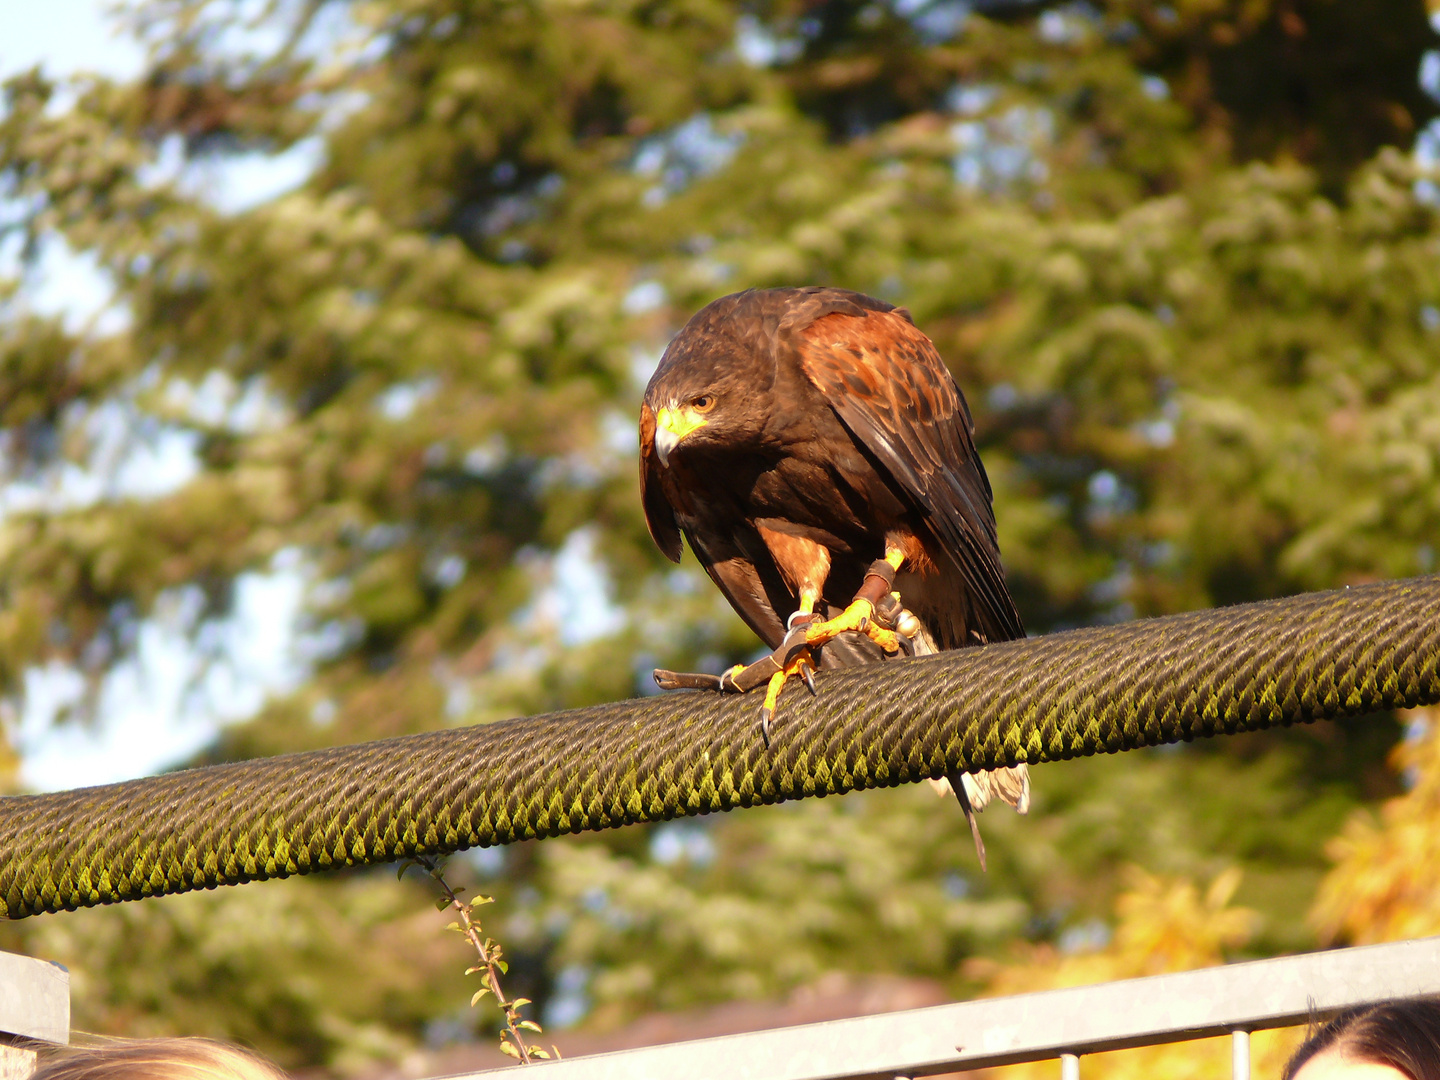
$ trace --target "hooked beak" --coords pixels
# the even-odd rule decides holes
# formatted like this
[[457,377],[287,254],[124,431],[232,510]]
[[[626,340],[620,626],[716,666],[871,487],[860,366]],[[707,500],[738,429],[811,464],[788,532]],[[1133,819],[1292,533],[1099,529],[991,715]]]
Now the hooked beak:
[[654,440],[655,449],[662,465],[668,467],[668,459],[670,454],[684,437],[705,424],[706,420],[691,408],[666,407],[660,409],[656,417],[656,428]]
[[668,429],[662,428],[657,425],[654,442],[655,449],[662,466],[668,466],[669,454],[679,442],[679,437]]

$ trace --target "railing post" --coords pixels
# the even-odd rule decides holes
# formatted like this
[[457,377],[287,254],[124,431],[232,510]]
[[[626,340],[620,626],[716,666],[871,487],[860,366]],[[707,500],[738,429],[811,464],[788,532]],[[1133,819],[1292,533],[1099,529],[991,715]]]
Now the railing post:
[[63,1044],[69,1041],[69,976],[63,967],[28,957],[0,952],[0,1080],[26,1080],[35,1069],[37,1061],[37,1045],[45,1043]]
[[1080,1080],[1080,1064],[1078,1054],[1061,1054],[1060,1060],[1061,1064],[1061,1080]]
[[1250,1080],[1251,1071],[1250,1066],[1250,1033],[1245,1030],[1235,1030],[1232,1034],[1232,1080]]

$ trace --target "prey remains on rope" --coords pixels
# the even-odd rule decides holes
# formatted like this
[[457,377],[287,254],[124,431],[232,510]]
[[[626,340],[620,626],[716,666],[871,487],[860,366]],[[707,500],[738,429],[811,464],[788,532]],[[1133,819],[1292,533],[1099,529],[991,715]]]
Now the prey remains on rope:
[[[656,682],[665,689],[765,690],[759,723],[768,746],[782,690],[797,675],[814,694],[812,671],[1025,636],[1001,568],[989,482],[973,443],[973,423],[963,397],[930,340],[913,325],[906,311],[858,293],[828,287],[750,290],[722,298],[698,312],[670,344],[646,390],[640,421],[642,501],[652,538],[671,561],[680,561],[682,533],[729,603],[774,652],[759,661],[716,676],[655,671]],[[975,815],[996,795],[1023,813],[1029,808],[1029,780],[1024,763],[1014,768],[948,777],[934,782],[942,795],[953,791],[967,816],[983,868],[986,858]]]

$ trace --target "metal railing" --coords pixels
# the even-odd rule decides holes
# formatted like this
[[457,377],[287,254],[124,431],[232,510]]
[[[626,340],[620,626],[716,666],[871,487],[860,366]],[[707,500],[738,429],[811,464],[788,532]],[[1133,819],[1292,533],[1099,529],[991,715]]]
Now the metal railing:
[[70,1019],[69,974],[60,965],[0,951],[0,1080],[25,1080],[34,1070],[36,1059],[35,1043],[65,1043],[69,1041]]
[[[1348,1007],[1440,992],[1440,937],[1243,963],[1090,986],[995,998],[608,1053],[528,1066],[524,1075],[539,1080],[891,1080],[1058,1058],[1062,1080],[1079,1080],[1083,1055],[1230,1034],[1234,1080],[1249,1080],[1249,1034],[1326,1018]],[[0,952],[0,1076],[22,1080],[33,1068],[34,1052],[19,1045],[25,1040],[68,1042],[70,981],[63,967]],[[458,1080],[516,1074],[509,1068],[466,1074]]]
[[[1061,1080],[1079,1080],[1083,1055],[1230,1034],[1234,1080],[1250,1080],[1249,1033],[1325,1019],[1348,1007],[1440,992],[1440,941],[1440,937],[1315,953],[1080,987],[946,1005],[622,1051],[528,1066],[526,1075],[541,1080],[890,1080],[1059,1058]],[[511,1073],[507,1069],[465,1074],[465,1080]]]

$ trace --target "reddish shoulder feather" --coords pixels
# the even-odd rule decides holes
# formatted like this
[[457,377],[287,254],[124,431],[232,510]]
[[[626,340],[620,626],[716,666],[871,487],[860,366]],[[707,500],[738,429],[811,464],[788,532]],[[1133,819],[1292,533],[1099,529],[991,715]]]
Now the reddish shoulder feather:
[[958,388],[930,339],[899,312],[870,310],[857,317],[841,313],[823,315],[792,335],[802,369],[860,444],[871,452],[928,523],[986,615],[987,631],[992,638],[1023,637],[1023,628],[1005,584],[999,557],[990,486],[974,446],[972,421]]

